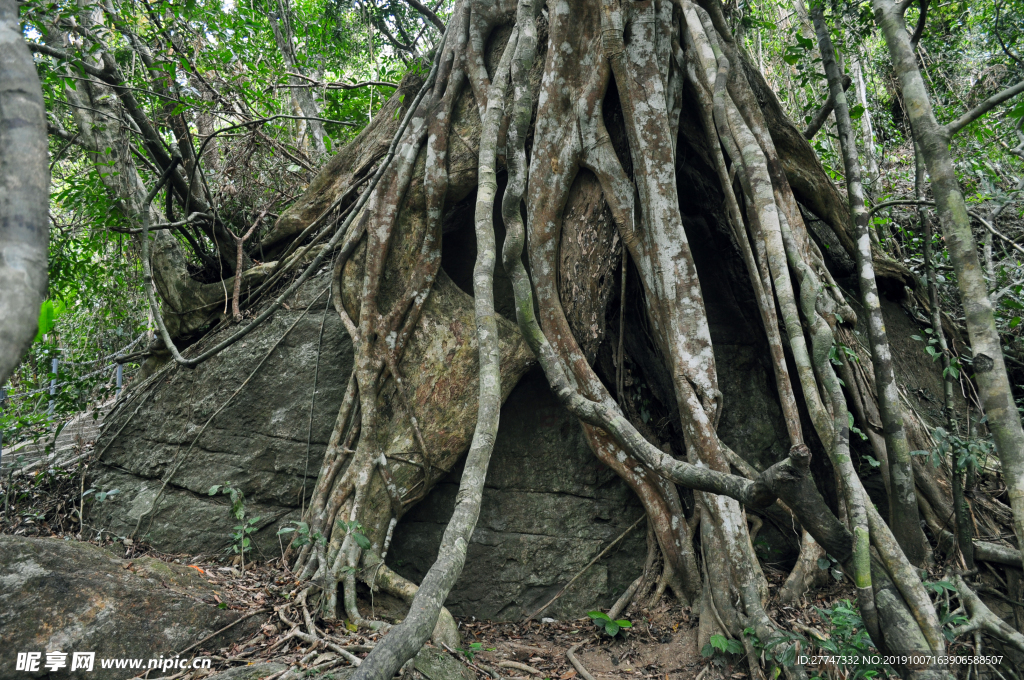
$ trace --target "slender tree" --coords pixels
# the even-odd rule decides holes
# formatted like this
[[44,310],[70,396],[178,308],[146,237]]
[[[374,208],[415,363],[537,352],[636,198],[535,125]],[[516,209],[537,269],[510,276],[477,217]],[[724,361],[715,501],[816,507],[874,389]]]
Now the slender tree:
[[914,484],[914,475],[892,363],[892,355],[883,319],[877,283],[875,279],[868,213],[861,178],[861,169],[849,107],[822,6],[815,3],[810,9],[832,99],[844,164],[851,219],[857,230],[857,270],[860,288],[860,300],[868,317],[867,322],[879,409],[883,427],[887,455],[885,459],[889,472],[889,522],[898,541],[909,559],[916,564],[923,565],[926,555],[924,534],[921,529]]
[[987,285],[980,263],[967,209],[955,172],[949,146],[951,136],[1004,101],[1024,90],[1024,83],[1019,83],[989,98],[944,127],[937,122],[904,17],[911,1],[872,0],[875,19],[886,41],[911,123],[914,138],[927,166],[939,221],[957,278],[973,355],[973,373],[1001,462],[1013,514],[1014,529],[1019,545],[1024,545],[1024,430],[1013,397]]

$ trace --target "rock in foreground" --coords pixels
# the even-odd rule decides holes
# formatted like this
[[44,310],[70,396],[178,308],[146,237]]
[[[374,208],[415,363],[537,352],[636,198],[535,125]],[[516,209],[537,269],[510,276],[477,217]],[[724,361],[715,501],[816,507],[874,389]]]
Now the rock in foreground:
[[[0,680],[49,677],[121,679],[143,674],[151,659],[168,658],[237,620],[239,613],[217,608],[212,587],[193,569],[149,559],[120,560],[104,549],[90,544],[63,540],[0,536]],[[259,624],[256,616],[204,643],[203,648],[214,649],[252,633]],[[72,668],[75,653],[95,653],[92,672]],[[19,669],[19,654],[39,653],[37,670]],[[103,668],[104,660],[137,660],[138,666]],[[51,655],[50,660],[65,664],[51,671],[47,668],[48,652],[60,652],[67,656]],[[189,659],[199,650],[193,650],[182,657]],[[174,674],[170,671],[152,676]]]

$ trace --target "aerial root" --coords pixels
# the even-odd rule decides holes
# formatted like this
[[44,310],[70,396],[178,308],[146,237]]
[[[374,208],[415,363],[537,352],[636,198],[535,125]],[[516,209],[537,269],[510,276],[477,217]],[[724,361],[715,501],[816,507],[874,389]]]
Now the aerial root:
[[980,598],[968,585],[962,575],[955,575],[955,582],[962,607],[954,613],[966,611],[970,618],[966,624],[956,627],[953,631],[954,637],[971,632],[984,632],[1006,643],[1024,653],[1024,635],[1014,629],[988,608]]
[[592,676],[579,660],[576,658],[575,653],[583,643],[578,643],[566,651],[566,656],[575,669],[584,680],[595,680],[594,676]]
[[[358,667],[362,661],[355,653],[363,653],[371,651],[376,645],[370,644],[346,644],[346,641],[330,634],[316,626],[307,604],[307,599],[314,588],[306,587],[294,599],[279,609],[277,614],[282,623],[289,628],[267,651],[272,651],[292,640],[297,640],[310,645],[303,657],[293,666],[269,677],[281,680],[296,680],[308,674],[307,668],[315,666],[318,672],[323,672],[345,664]],[[339,658],[318,663],[320,655],[327,652],[334,652]],[[301,615],[301,621],[292,621],[288,615],[293,611]]]

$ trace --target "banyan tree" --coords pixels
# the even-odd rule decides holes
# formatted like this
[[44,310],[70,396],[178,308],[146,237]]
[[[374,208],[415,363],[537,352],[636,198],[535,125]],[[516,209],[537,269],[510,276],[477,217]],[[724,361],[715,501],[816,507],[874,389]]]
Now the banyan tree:
[[[865,626],[880,651],[939,658],[948,647],[942,623],[918,572],[931,551],[921,527],[950,507],[934,469],[910,458],[922,428],[904,420],[878,304],[880,286],[920,299],[911,275],[870,242],[865,219],[851,219],[851,209],[740,44],[718,0],[459,0],[435,48],[362,133],[335,156],[256,244],[226,230],[202,178],[204,154],[218,139],[209,135],[197,149],[170,143],[147,119],[103,46],[105,22],[98,9],[83,10],[79,33],[98,50],[75,61],[59,45],[35,44],[36,53],[73,62],[88,77],[66,93],[75,103],[76,139],[102,173],[107,189],[136,226],[158,339],[148,353],[149,382],[196,367],[241,340],[301,294],[307,307],[330,307],[353,345],[355,359],[315,483],[305,501],[302,529],[284,557],[305,586],[300,597],[326,615],[380,628],[358,605],[358,581],[410,598],[411,610],[357,669],[356,678],[390,678],[432,636],[444,640],[450,620],[442,606],[461,570],[476,522],[502,402],[529,368],[538,364],[561,405],[580,421],[592,454],[625,481],[642,503],[655,540],[656,589],[696,608],[708,626],[744,642],[753,674],[762,665],[748,629],[764,644],[793,644],[765,612],[768,589],[748,532],[747,511],[774,507],[801,530],[800,557],[784,589],[796,598],[816,579],[818,560],[828,556],[854,583]],[[788,437],[788,454],[759,470],[742,441],[727,445],[718,434],[723,398],[705,303],[711,280],[691,243],[713,234],[735,292],[754,312],[746,321],[761,338]],[[436,562],[419,585],[405,580],[384,564],[396,524],[465,455],[461,486]],[[850,450],[853,422],[880,422],[868,442],[882,469],[889,512],[883,518],[869,498]],[[469,291],[460,290],[442,267],[442,246],[453,218],[471,222],[475,256]],[[118,105],[137,128],[160,180],[146,187],[118,140],[118,128],[99,120]],[[666,424],[655,433],[624,396],[627,369],[662,387]],[[184,226],[220,245],[204,256],[224,277],[205,282],[190,275],[183,252],[193,238]],[[974,626],[1021,644],[958,580]],[[115,439],[145,396],[130,397],[108,421],[106,439]],[[901,672],[930,677],[947,673],[939,662],[903,665]],[[166,220],[157,197],[164,189],[183,219]],[[155,507],[180,464],[165,470]],[[791,678],[805,675],[796,664],[775,669]]]

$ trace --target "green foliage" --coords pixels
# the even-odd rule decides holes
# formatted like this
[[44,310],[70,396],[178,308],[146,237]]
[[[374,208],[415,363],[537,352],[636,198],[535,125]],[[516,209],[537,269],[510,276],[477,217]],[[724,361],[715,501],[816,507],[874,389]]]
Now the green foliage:
[[[795,666],[797,649],[807,649],[808,645],[807,640],[801,635],[781,629],[775,632],[775,636],[769,643],[764,644],[757,635],[753,627],[744,628],[743,634],[750,642],[754,649],[759,651],[766,662],[776,664],[772,677],[777,678],[781,673],[781,668]],[[707,644],[702,652],[706,656],[710,656],[704,652],[709,648]],[[739,642],[735,644],[742,650],[742,646]]]
[[245,552],[249,550],[251,542],[250,535],[258,530],[258,523],[262,517],[257,516],[249,519],[240,524],[235,526],[232,533],[230,534],[233,541],[232,550],[235,554],[244,555]]
[[483,651],[496,651],[496,648],[484,648],[482,643],[478,642],[474,642],[469,644],[468,648],[457,647],[456,650],[462,654],[471,662],[475,659],[475,655]]
[[116,488],[103,491],[98,491],[94,487],[84,491],[81,497],[84,502],[91,494],[95,502],[102,503],[109,497],[117,494],[120,490]]
[[890,667],[872,662],[878,653],[865,628],[857,606],[848,600],[843,600],[829,608],[814,608],[824,624],[826,637],[822,638],[813,635],[811,642],[817,653],[848,658],[852,663],[841,664],[839,668],[849,680],[857,680],[861,678],[872,678],[893,671]]
[[820,570],[827,570],[836,581],[843,581],[844,576],[839,564],[831,555],[826,555],[826,556],[817,560],[817,565]]
[[242,558],[242,567],[244,571],[244,558],[251,545],[251,535],[259,529],[258,524],[261,518],[259,516],[246,519],[245,502],[244,493],[229,483],[213,485],[209,490],[208,495],[214,496],[219,493],[229,497],[231,504],[230,512],[232,517],[239,522],[233,529],[230,535],[232,542],[230,550]]
[[[927,338],[917,335],[912,335],[911,338],[917,341],[925,343],[924,349],[926,353],[932,358],[933,362],[937,361],[942,358],[942,353],[939,347],[939,342],[937,337],[935,337],[933,329],[927,328],[923,330],[928,336]],[[960,376],[961,366],[958,357],[952,354],[949,358],[949,366],[943,369],[943,377],[958,380]]]
[[701,653],[705,658],[711,657],[716,655],[743,654],[745,650],[741,642],[734,639],[727,639],[725,636],[716,634],[711,636],[709,642],[702,648]]
[[245,498],[243,492],[229,483],[213,485],[209,490],[208,495],[214,496],[219,493],[229,497],[231,504],[231,514],[235,519],[240,521],[244,519],[245,515]]
[[292,544],[295,547],[301,547],[310,544],[318,544],[322,546],[326,545],[326,538],[318,531],[314,531],[311,535],[309,526],[306,522],[298,521],[292,521],[293,526],[282,526],[277,533],[278,536],[282,536],[295,533]]
[[[928,457],[934,467],[938,467],[944,458],[950,456],[954,462],[957,472],[961,473],[980,470],[985,464],[989,456],[993,454],[995,450],[992,440],[973,437],[963,438],[949,432],[943,428],[935,428],[932,433],[937,445],[932,450],[920,450],[911,452],[911,455]],[[982,418],[981,422],[985,422],[987,418]]]
[[358,522],[354,521],[344,521],[338,522],[338,526],[336,530],[340,530],[343,536],[351,534],[353,540],[361,549],[366,550],[370,549],[371,545],[370,541],[365,535],[364,527]]
[[632,627],[632,623],[626,619],[612,620],[608,615],[603,612],[595,610],[587,613],[597,628],[610,637],[615,637],[621,633],[624,635],[623,631]]

